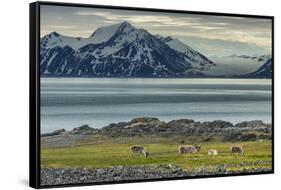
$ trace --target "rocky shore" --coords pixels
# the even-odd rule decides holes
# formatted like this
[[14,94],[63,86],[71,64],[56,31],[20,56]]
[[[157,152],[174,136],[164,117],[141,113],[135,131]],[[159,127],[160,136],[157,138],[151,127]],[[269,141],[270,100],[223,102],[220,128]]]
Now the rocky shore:
[[42,134],[41,137],[71,136],[75,139],[81,136],[95,135],[111,137],[144,137],[148,136],[167,137],[173,137],[177,136],[188,137],[192,136],[195,137],[200,137],[203,141],[208,141],[215,137],[219,137],[223,141],[249,141],[260,139],[271,139],[272,125],[259,120],[247,121],[242,122],[235,124],[226,121],[218,120],[207,122],[202,122],[196,121],[189,119],[183,119],[173,120],[168,122],[162,121],[157,118],[150,117],[134,118],[130,121],[126,122],[113,123],[100,129],[91,127],[87,125],[77,127],[70,131],[66,131],[65,129],[60,129],[50,133]]
[[206,168],[198,168],[197,170],[189,171],[184,171],[179,166],[173,165],[168,164],[166,165],[154,165],[132,166],[118,166],[110,168],[96,169],[85,169],[81,168],[63,169],[41,168],[41,185],[45,186],[50,185],[77,184],[75,183],[90,183],[103,182],[116,181],[131,180],[154,179],[167,178],[188,177],[195,176],[216,175],[225,174],[248,173],[265,172],[269,172],[272,170],[270,169],[261,168],[257,169],[253,168],[236,171],[238,170],[232,171],[226,170],[227,165],[224,165],[214,168],[209,169],[205,167]]

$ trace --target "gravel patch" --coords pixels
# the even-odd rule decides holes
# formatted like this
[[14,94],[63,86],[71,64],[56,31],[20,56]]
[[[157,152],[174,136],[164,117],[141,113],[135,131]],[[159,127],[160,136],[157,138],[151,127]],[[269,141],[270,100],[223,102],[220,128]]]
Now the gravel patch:
[[226,171],[226,165],[214,168],[198,168],[197,170],[187,171],[183,170],[178,166],[168,164],[166,165],[153,165],[131,166],[118,166],[110,168],[89,169],[77,168],[60,169],[46,168],[41,169],[41,186],[56,185],[71,184],[84,183],[107,182],[118,181],[131,180],[154,179],[168,178],[183,177],[193,176],[216,175],[224,174],[247,173],[262,172],[271,171],[271,169],[260,168],[258,169],[246,169],[238,171]]

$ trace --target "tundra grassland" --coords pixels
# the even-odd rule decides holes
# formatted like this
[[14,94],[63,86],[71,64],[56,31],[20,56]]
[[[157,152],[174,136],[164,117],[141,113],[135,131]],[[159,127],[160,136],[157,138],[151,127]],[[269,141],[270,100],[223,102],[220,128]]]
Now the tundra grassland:
[[[191,144],[191,143],[181,141],[181,144],[174,139],[139,137],[134,137],[136,138],[105,139],[98,141],[87,140],[81,141],[78,145],[54,148],[42,145],[41,148],[41,168],[108,168],[116,166],[152,165],[170,164],[179,166],[184,170],[192,170],[200,168],[209,169],[223,166],[228,170],[234,171],[236,170],[264,168],[268,169],[272,169],[272,145],[271,140],[265,140],[241,142],[234,143],[230,142],[215,141],[211,142],[203,142],[201,148],[200,152],[178,156],[178,148],[182,143],[187,144]],[[149,152],[149,156],[145,157],[137,154],[133,155],[132,154],[129,147],[136,144],[142,145]],[[231,154],[230,148],[233,145],[243,146],[245,152],[244,156],[237,154]],[[208,155],[208,149],[215,149],[218,151],[218,155]]]

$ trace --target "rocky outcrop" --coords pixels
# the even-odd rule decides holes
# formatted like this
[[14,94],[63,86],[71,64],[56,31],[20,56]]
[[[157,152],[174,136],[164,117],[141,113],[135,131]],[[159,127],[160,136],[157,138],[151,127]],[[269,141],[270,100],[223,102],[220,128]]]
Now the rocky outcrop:
[[61,135],[65,133],[67,131],[64,129],[58,129],[60,130],[56,130],[54,131],[49,133],[41,134],[41,137],[45,137],[52,136]]
[[267,124],[263,122],[260,120],[255,120],[251,121],[246,121],[239,123],[238,123],[234,126],[240,129],[245,131],[246,130],[253,130],[261,132],[267,133],[271,132],[271,124]]
[[85,135],[94,134],[98,132],[98,129],[96,129],[92,128],[87,125],[82,125],[82,126],[74,128],[69,134],[71,134],[76,135],[74,134]]
[[[125,122],[113,123],[109,125],[99,129],[92,128],[88,125],[84,125],[73,129],[73,130],[63,134],[70,135],[102,135],[112,137],[128,137],[139,136],[139,137],[152,135],[153,136],[166,137],[179,136],[188,137],[193,136],[204,137],[204,139],[211,139],[212,136],[219,136],[228,141],[241,141],[254,140],[262,138],[268,139],[271,135],[272,128],[271,124],[267,124],[263,122],[258,120],[250,121],[245,121],[234,125],[230,122],[219,120],[208,122],[200,122],[189,119],[182,119],[174,120],[167,122],[162,121],[157,118],[151,117],[143,117],[130,120],[132,121]],[[44,134],[41,137],[55,135],[60,135],[57,130],[52,133]],[[258,133],[261,135],[258,136],[254,133]]]
[[[253,141],[257,140],[257,135],[253,133],[248,133],[244,134],[239,132],[237,133],[233,133],[225,134],[223,138],[223,141],[228,141],[226,142],[235,141]],[[266,139],[262,137],[264,136],[260,136],[260,139]]]

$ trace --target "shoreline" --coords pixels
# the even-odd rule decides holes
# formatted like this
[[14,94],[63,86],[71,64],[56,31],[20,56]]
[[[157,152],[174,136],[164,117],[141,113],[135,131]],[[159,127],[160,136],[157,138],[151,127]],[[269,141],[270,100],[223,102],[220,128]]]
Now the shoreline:
[[168,122],[165,122],[153,117],[143,117],[141,118],[135,118],[126,122],[112,123],[109,125],[102,128],[93,128],[87,125],[80,126],[68,131],[64,129],[59,129],[49,133],[41,134],[41,146],[47,148],[55,148],[72,147],[90,144],[100,144],[113,142],[118,144],[127,142],[134,143],[136,140],[145,143],[152,143],[165,142],[174,144],[193,143],[224,142],[233,142],[272,140],[272,125],[258,120],[241,122],[234,125],[232,123],[220,120],[216,120],[211,122],[200,122],[189,119],[184,119],[172,120]]
[[[202,123],[207,122],[222,121],[231,123],[234,126],[241,123],[245,122],[260,121],[265,124],[267,125],[271,125],[271,121],[267,121],[259,119],[253,119],[251,120],[243,120],[234,122],[227,120],[196,120],[196,122],[200,122]],[[42,131],[41,135],[47,134],[49,133],[53,133],[55,131],[63,129],[66,131],[71,131],[75,128],[83,126],[84,125],[79,125],[81,126],[75,126],[67,128],[53,128],[49,130],[43,132],[41,129],[41,133]],[[94,129],[98,129],[99,130],[110,125],[119,123],[121,122],[109,122],[108,124],[96,127],[91,127],[91,125],[87,124],[83,124],[88,126]],[[160,121],[163,121],[167,123],[173,120],[168,120],[164,119]],[[179,118],[177,119],[173,119],[176,120],[180,120],[183,118]]]
[[[223,140],[228,141],[227,138],[230,140],[236,140],[230,135],[235,136],[240,135],[240,137],[236,137],[239,142],[239,138],[242,138],[247,134],[250,139],[254,140],[258,137],[262,139],[271,139],[272,127],[271,123],[265,123],[260,120],[245,121],[234,124],[230,122],[225,121],[221,120],[207,121],[205,122],[195,121],[191,119],[179,119],[173,120],[166,122],[154,117],[142,117],[138,118],[135,118],[129,121],[123,121],[116,123],[112,123],[108,125],[101,128],[93,128],[86,124],[74,128],[68,131],[64,129],[58,129],[52,132],[48,133],[41,134],[41,138],[46,139],[49,137],[84,136],[90,136],[88,135],[99,136],[107,136],[112,138],[116,137],[157,136],[162,137],[185,136],[203,136],[211,138],[213,136],[220,136]],[[246,138],[245,140],[250,140]],[[254,134],[256,135],[254,138]]]
[[71,130],[67,130],[63,128],[59,129],[55,129],[55,130],[43,133],[41,135],[45,136],[47,134],[56,132],[61,131],[62,133],[60,134],[63,134],[63,132],[69,132],[81,129],[86,128],[90,130],[101,130],[105,128],[123,123],[132,123],[135,121],[141,120],[145,122],[146,118],[148,120],[157,120],[163,124],[167,124],[171,122],[178,121],[187,121],[190,123],[195,123],[199,124],[210,123],[221,122],[221,123],[229,125],[233,127],[240,127],[242,123],[243,124],[252,123],[258,123],[254,125],[266,126],[271,127],[271,122],[267,122],[260,120],[248,120],[237,122],[233,122],[222,120],[217,120],[205,121],[200,120],[196,121],[192,119],[183,119],[185,118],[179,119],[175,119],[168,121],[160,120],[159,118],[155,117],[136,117],[138,118],[134,118],[129,121],[122,121],[108,124],[108,125],[101,127],[95,128],[91,127],[87,124],[84,124],[80,126],[75,127]]

